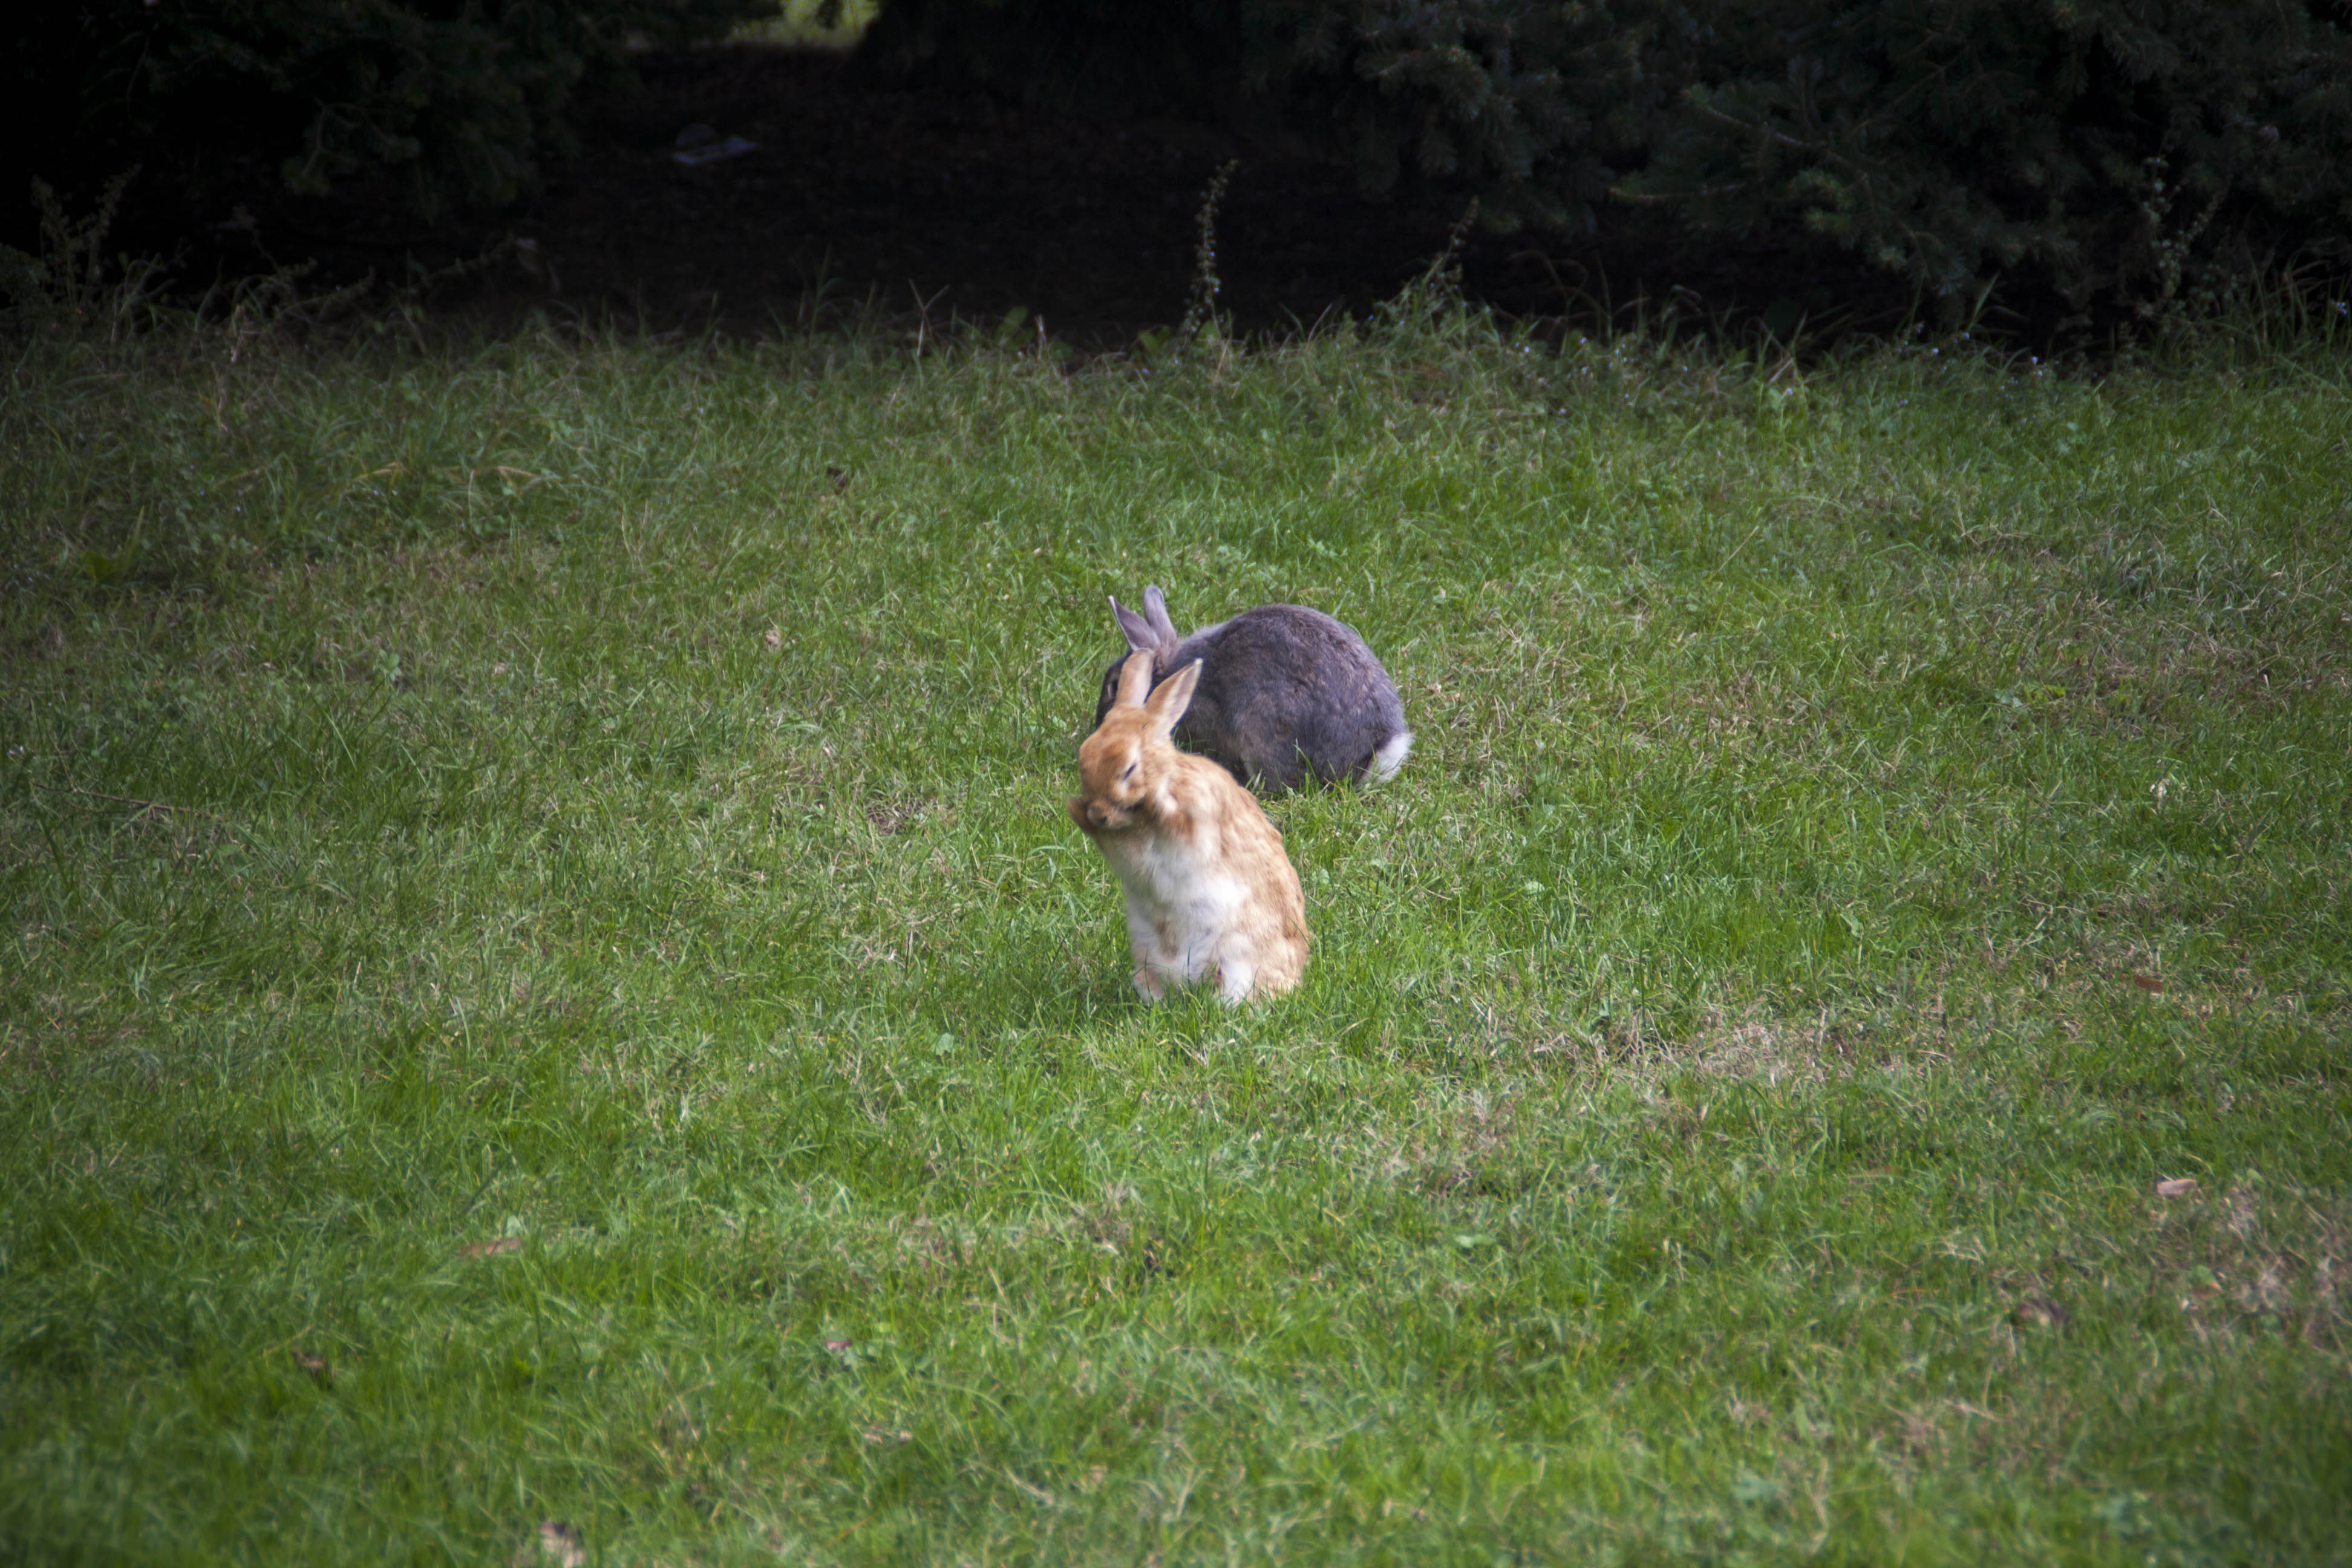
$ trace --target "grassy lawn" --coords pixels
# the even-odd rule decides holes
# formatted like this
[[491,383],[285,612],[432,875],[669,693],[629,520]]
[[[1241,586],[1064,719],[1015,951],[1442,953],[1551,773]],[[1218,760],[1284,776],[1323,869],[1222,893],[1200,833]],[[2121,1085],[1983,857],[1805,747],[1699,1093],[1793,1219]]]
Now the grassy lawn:
[[[1489,1562],[2307,1563],[2352,1559],[2352,365],[2318,349],[2149,363],[2091,382],[1921,346],[1810,370],[1629,339],[1549,352],[1428,324],[1146,373],[982,346],[913,357],[881,333],[759,347],[524,340],[460,351],[287,348],[235,325],[130,347],[12,351],[0,437],[0,1558],[12,1563]],[[1302,989],[1259,1009],[1136,1001],[1114,882],[1062,811],[1122,599],[1154,580],[1186,627],[1272,598],[1316,604],[1360,628],[1402,686],[1420,742],[1393,785],[1275,801],[1317,938]]]

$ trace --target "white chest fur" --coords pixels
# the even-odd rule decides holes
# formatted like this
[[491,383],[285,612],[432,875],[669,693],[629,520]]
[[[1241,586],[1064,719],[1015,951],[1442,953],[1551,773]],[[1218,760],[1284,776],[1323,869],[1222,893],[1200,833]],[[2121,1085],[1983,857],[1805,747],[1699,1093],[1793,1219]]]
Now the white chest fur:
[[1129,929],[1139,961],[1182,981],[1210,978],[1228,957],[1222,949],[1249,896],[1245,885],[1221,864],[1213,845],[1174,840],[1154,834],[1136,833],[1100,839],[1106,858],[1125,890]]

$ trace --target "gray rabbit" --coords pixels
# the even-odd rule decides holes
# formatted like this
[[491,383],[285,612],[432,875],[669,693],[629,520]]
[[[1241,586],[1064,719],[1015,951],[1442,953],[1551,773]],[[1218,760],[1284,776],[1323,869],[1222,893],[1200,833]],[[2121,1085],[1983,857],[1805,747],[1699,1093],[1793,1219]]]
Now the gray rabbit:
[[1355,630],[1322,612],[1292,604],[1265,605],[1181,638],[1171,621],[1160,588],[1153,584],[1145,590],[1142,616],[1110,601],[1130,651],[1106,670],[1097,708],[1097,728],[1114,702],[1127,657],[1149,657],[1160,679],[1197,659],[1203,662],[1198,687],[1174,736],[1180,744],[1224,766],[1242,782],[1286,791],[1299,784],[1308,771],[1325,784],[1345,779],[1383,783],[1402,768],[1412,742],[1398,692],[1384,668]]

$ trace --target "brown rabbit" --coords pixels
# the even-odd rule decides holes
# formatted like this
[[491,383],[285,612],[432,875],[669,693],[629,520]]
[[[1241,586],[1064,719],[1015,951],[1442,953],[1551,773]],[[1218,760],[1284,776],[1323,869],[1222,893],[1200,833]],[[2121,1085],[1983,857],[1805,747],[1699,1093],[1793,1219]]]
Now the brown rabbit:
[[1069,814],[1104,855],[1124,888],[1138,992],[1148,1001],[1159,1001],[1169,986],[1213,979],[1227,1004],[1290,991],[1303,976],[1309,942],[1302,889],[1276,829],[1255,797],[1216,763],[1178,751],[1171,738],[1198,684],[1202,667],[1197,659],[1151,689],[1151,660],[1127,660],[1110,709],[1079,750],[1084,794],[1069,802]]

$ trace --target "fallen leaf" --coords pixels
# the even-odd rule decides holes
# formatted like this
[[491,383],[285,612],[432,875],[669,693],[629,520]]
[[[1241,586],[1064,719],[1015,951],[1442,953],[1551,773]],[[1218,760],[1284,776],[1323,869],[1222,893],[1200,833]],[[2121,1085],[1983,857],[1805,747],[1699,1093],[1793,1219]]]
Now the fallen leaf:
[[2164,988],[2161,978],[2134,972],[2132,978],[2134,984],[2142,989],[2154,993],[2161,993]]
[[2155,1188],[2157,1195],[2163,1198],[2178,1198],[2194,1194],[2198,1189],[2198,1181],[2193,1178],[2158,1179]]
[[548,1520],[541,1522],[535,1534],[515,1552],[509,1560],[513,1568],[529,1568],[535,1563],[554,1563],[559,1568],[584,1568],[587,1556],[580,1531],[568,1522]]
[[2061,1305],[2043,1297],[2028,1297],[2020,1301],[2011,1313],[2011,1321],[2023,1327],[2063,1328],[2070,1321],[2071,1314]]
[[517,1237],[503,1237],[499,1238],[467,1244],[460,1248],[461,1257],[471,1258],[518,1252],[523,1248],[523,1238]]

